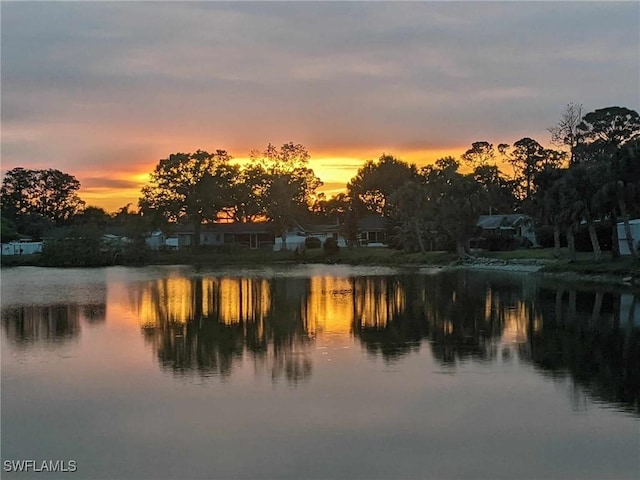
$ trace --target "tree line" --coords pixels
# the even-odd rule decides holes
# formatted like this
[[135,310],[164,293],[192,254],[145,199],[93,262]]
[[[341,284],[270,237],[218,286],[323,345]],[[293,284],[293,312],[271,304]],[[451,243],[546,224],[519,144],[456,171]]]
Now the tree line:
[[[72,175],[52,169],[31,170],[18,167],[7,172],[2,183],[2,238],[5,242],[20,233],[38,238],[55,228],[100,228],[116,224],[139,236],[155,228],[187,224],[194,229],[194,241],[198,244],[202,225],[214,222],[270,221],[275,235],[282,236],[290,227],[311,222],[340,224],[348,241],[357,244],[357,221],[369,215],[379,215],[385,220],[388,242],[393,247],[422,252],[432,249],[451,249],[463,255],[469,252],[469,242],[477,233],[478,215],[524,213],[533,217],[537,225],[553,232],[554,246],[559,252],[561,240],[566,241],[571,258],[575,257],[575,236],[579,229],[586,227],[596,261],[602,256],[597,227],[605,223],[610,226],[612,254],[617,255],[617,222],[624,222],[630,251],[637,257],[636,247],[631,241],[629,218],[640,214],[640,115],[625,107],[608,107],[583,114],[581,105],[570,103],[557,123],[548,129],[553,148],[546,148],[534,139],[525,136],[511,145],[477,141],[458,158],[446,157],[420,168],[388,154],[366,162],[346,185],[346,192],[327,198],[316,190],[323,184],[309,165],[310,155],[302,144],[287,143],[279,147],[270,144],[263,150],[252,151],[246,165],[237,164],[226,150],[175,153],[159,161],[142,190],[137,207],[131,212],[128,205],[112,216],[97,207],[87,207],[77,194],[81,184]],[[511,167],[512,172],[506,173],[499,165]]]

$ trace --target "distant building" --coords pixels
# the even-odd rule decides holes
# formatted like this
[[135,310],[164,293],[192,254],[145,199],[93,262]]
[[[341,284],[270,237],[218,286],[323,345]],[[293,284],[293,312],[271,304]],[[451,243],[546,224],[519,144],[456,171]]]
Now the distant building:
[[102,242],[107,245],[114,246],[121,246],[133,242],[130,238],[124,235],[118,235],[111,233],[105,233],[101,238]]
[[[202,225],[200,235],[200,245],[218,246],[227,245],[244,246],[252,249],[265,248],[271,248],[275,242],[275,237],[269,222],[236,222],[234,223],[220,223],[206,224]],[[190,246],[194,244],[195,228],[191,225],[186,225],[176,229],[177,248],[182,248]]]
[[[628,244],[626,231],[623,222],[619,222],[617,225],[618,238],[619,246],[619,251],[621,255],[631,255]],[[640,219],[629,220],[629,222],[631,229],[632,240],[637,252],[640,248]]]
[[148,235],[145,239],[145,242],[148,247],[153,250],[157,250],[166,247],[167,236],[160,230],[155,230]]
[[[316,238],[320,241],[320,245],[324,245],[324,243],[328,238],[332,238],[336,239],[338,247],[346,247],[346,241],[340,232],[342,227],[338,224],[323,225],[319,224],[311,224],[303,226],[298,225],[288,230],[285,237],[287,250],[295,251],[296,250],[300,251],[306,249],[306,238]],[[273,249],[275,251],[279,251],[283,249],[284,245],[282,237],[276,237]]]
[[7,243],[3,243],[1,253],[3,255],[27,255],[41,253],[42,251],[43,242],[21,241],[14,241]]
[[386,241],[385,225],[384,218],[379,215],[370,215],[359,220],[357,225],[358,233],[358,240],[360,245],[367,246],[383,246]]
[[301,251],[305,249],[305,241],[308,235],[305,229],[299,226],[290,229],[285,233],[284,242],[282,237],[280,236],[274,238],[273,251],[280,251],[284,249],[292,251]]
[[342,226],[338,223],[334,224],[318,224],[308,225],[304,227],[307,237],[314,237],[320,240],[321,245],[324,245],[325,241],[330,238],[335,239],[338,247],[342,248],[347,246],[346,240],[342,234]]
[[501,237],[505,239],[510,239],[534,246],[538,245],[534,229],[533,221],[530,216],[523,214],[506,214],[502,215],[480,215],[477,222],[477,226],[480,230],[479,236],[472,241],[477,248],[487,248],[484,244],[491,238]]

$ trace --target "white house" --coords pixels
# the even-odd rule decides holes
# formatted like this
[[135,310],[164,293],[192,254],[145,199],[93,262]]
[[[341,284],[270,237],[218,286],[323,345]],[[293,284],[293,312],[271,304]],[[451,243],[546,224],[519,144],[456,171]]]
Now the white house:
[[42,248],[43,242],[11,242],[2,244],[2,255],[19,255],[24,254],[24,255],[40,253],[42,252]]
[[[346,247],[346,242],[344,238],[340,233],[340,225],[336,224],[330,225],[306,225],[303,227],[299,225],[287,231],[285,238],[286,240],[286,250],[294,251],[296,250],[300,251],[305,249],[305,242],[307,238],[317,238],[322,246],[328,238],[335,238],[338,247]],[[273,251],[281,251],[284,247],[282,237],[275,237]]]
[[[624,226],[624,222],[619,222],[617,225],[619,248],[620,255],[630,255],[631,253],[628,246],[627,237],[626,231]],[[640,248],[640,219],[635,219],[629,221],[633,243],[637,253]]]
[[282,237],[275,237],[273,247],[273,251],[280,251],[284,249],[291,251],[300,251],[305,249],[305,241],[308,235],[302,228],[293,228],[295,229],[288,230],[285,235],[285,243]]
[[160,230],[155,230],[149,234],[145,240],[145,242],[150,249],[157,250],[165,246],[166,239],[166,235]]

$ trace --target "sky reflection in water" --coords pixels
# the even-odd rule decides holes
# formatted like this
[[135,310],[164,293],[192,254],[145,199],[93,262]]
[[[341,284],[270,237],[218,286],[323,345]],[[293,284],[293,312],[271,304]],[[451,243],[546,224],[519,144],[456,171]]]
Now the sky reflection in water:
[[189,267],[114,268],[90,270],[12,269],[2,277],[2,459],[76,459],[82,478],[436,478],[631,478],[639,476],[640,302],[629,292],[593,286],[581,288],[528,276],[456,271],[423,276],[415,272],[340,266],[309,266],[283,269],[197,271]]

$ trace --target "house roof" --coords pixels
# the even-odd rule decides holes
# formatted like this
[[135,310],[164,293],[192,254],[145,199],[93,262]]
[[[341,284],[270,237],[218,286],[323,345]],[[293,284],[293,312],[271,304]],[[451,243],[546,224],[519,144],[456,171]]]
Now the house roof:
[[[244,223],[240,222],[235,222],[233,223],[219,223],[203,224],[201,228],[201,233],[210,233],[223,234],[227,233],[231,234],[264,233],[271,233],[272,222],[248,222]],[[176,234],[194,234],[194,225],[183,225],[176,228]]]
[[103,231],[107,235],[122,237],[126,236],[127,232],[126,228],[122,226],[110,226]]
[[376,230],[384,230],[384,217],[377,215],[371,215],[358,220],[358,229],[367,231]]
[[311,234],[315,234],[329,232],[339,232],[341,229],[341,225],[337,224],[326,224],[324,225],[306,225],[302,230],[308,232]]
[[531,220],[528,215],[520,214],[506,214],[504,215],[480,215],[478,219],[477,226],[487,230],[503,228],[515,228]]

